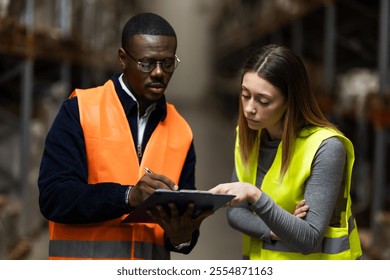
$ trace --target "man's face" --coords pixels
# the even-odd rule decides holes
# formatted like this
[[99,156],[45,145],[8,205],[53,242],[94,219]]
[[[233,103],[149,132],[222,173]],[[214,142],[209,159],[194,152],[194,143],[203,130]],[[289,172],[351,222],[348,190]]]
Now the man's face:
[[145,62],[156,61],[161,62],[167,59],[175,58],[177,42],[175,37],[171,36],[149,35],[137,35],[133,37],[132,44],[128,46],[123,46],[127,50],[121,49],[119,51],[119,60],[121,64],[124,75],[123,77],[125,83],[131,90],[137,99],[139,103],[148,104],[155,102],[163,96],[172,76],[173,72],[168,72],[163,69],[162,63],[157,63],[155,68],[148,73],[141,71],[136,61]]

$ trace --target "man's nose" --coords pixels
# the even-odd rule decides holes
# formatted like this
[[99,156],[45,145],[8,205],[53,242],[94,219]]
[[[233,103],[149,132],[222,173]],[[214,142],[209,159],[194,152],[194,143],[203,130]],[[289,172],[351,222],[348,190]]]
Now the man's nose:
[[156,67],[152,70],[151,75],[156,76],[161,76],[165,73],[162,65],[162,62],[156,62]]

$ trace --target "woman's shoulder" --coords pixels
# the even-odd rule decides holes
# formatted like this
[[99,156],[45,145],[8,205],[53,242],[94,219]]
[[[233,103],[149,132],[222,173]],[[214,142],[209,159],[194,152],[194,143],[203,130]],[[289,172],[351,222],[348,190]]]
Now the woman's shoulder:
[[317,154],[318,155],[322,155],[331,157],[334,156],[343,156],[346,154],[346,150],[344,145],[340,138],[336,136],[334,136],[328,138],[323,141],[319,147]]

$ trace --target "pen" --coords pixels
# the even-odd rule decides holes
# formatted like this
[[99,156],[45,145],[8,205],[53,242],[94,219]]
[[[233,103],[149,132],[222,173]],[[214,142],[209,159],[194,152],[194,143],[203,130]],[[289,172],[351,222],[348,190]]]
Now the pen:
[[145,167],[145,170],[147,173],[154,174],[153,170],[152,172],[148,167]]

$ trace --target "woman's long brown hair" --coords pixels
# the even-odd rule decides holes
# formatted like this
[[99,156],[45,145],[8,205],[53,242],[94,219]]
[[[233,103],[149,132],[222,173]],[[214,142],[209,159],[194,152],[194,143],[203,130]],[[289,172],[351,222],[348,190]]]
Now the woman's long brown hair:
[[[261,78],[266,80],[281,91],[287,101],[287,105],[285,113],[283,117],[282,148],[282,158],[281,175],[284,175],[288,168],[292,153],[295,138],[301,129],[306,126],[311,125],[336,129],[335,125],[328,121],[321,111],[310,84],[306,69],[303,62],[299,56],[284,46],[274,45],[267,45],[252,54],[248,59],[245,65],[242,76],[241,83],[244,75],[249,72],[256,72]],[[249,156],[255,145],[259,140],[259,132],[249,128],[244,115],[241,97],[239,99],[239,115],[238,120],[240,151],[244,164],[248,164]]]

